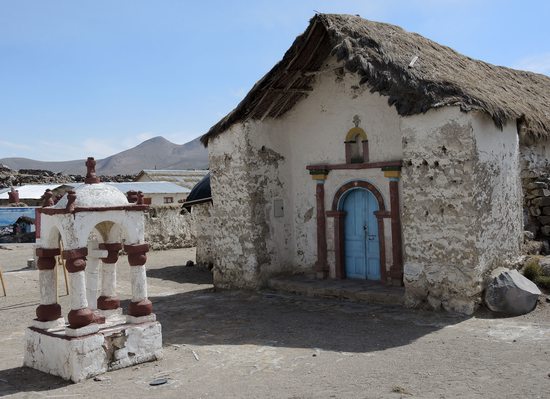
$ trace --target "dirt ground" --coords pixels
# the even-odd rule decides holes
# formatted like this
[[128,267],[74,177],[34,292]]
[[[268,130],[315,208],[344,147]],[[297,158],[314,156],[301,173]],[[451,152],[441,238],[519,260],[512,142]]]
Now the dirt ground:
[[[278,294],[273,292],[213,292],[209,271],[183,265],[195,256],[193,248],[149,253],[148,264],[149,294],[163,329],[164,356],[162,360],[116,371],[76,384],[22,366],[24,329],[33,317],[39,298],[37,270],[24,270],[26,259],[32,256],[32,247],[22,245],[0,250],[0,266],[4,272],[8,293],[8,297],[0,297],[0,395],[18,398],[70,398],[74,397],[121,398],[131,397],[158,398],[536,398],[550,398],[550,305],[544,296],[535,311],[525,316],[510,318],[496,318],[483,311],[472,317],[416,311],[400,308]],[[125,307],[130,294],[129,265],[121,258],[118,271],[118,288]],[[63,280],[60,274],[60,300],[65,316],[69,308]],[[151,387],[150,382],[161,377],[168,379],[166,384]]]

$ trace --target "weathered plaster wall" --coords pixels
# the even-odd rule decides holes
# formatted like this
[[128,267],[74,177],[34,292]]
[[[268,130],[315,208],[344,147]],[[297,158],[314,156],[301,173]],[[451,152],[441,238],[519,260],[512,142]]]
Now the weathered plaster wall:
[[217,137],[209,142],[209,159],[213,205],[212,210],[213,240],[215,244],[213,276],[215,284],[219,287],[257,288],[264,283],[268,268],[283,265],[285,252],[276,252],[273,238],[274,230],[285,222],[272,226],[268,225],[269,214],[272,210],[272,199],[284,197],[283,184],[279,179],[284,161],[284,157],[266,145],[258,147],[255,135],[262,134],[256,123],[236,124],[227,132]]
[[457,108],[445,108],[402,119],[404,160],[403,177],[403,215],[402,219],[405,255],[404,276],[408,306],[423,305],[471,314],[479,302],[484,275],[490,270],[518,255],[521,232],[521,217],[519,181],[519,147],[515,128],[508,126],[500,132],[485,115],[461,113]]
[[[356,114],[361,120],[359,125],[368,134],[371,162],[399,160],[402,156],[399,118],[395,110],[387,106],[387,99],[356,85],[356,77],[350,75],[336,76],[333,72],[318,76],[314,91],[285,116],[276,120],[267,119],[262,122],[254,121],[235,125],[226,132],[209,142],[209,150],[213,199],[212,218],[214,225],[215,256],[214,281],[219,286],[256,287],[262,285],[266,278],[273,274],[288,271],[311,271],[317,257],[315,184],[306,168],[309,164],[330,163],[345,163],[344,139],[349,129],[354,127],[353,120]],[[388,182],[379,169],[358,171],[332,171],[326,183],[325,208],[329,211],[335,190],[352,178],[366,180],[376,185],[385,196],[389,208]],[[275,200],[283,202],[284,216],[275,217],[274,206]],[[329,223],[327,237],[334,234]],[[389,240],[387,254],[391,249]]]

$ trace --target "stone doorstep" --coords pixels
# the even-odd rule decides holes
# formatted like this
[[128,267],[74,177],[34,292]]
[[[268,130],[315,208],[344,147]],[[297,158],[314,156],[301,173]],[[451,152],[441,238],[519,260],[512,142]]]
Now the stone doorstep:
[[315,297],[346,299],[353,301],[379,304],[398,305],[404,305],[404,295],[405,291],[403,287],[387,286],[377,282],[358,280],[320,280],[302,276],[293,276],[273,278],[268,280],[268,287],[273,290]]

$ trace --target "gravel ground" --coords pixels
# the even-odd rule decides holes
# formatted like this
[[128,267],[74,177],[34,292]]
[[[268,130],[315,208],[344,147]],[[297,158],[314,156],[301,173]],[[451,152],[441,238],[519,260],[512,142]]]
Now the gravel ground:
[[[155,311],[163,327],[164,356],[162,360],[108,373],[78,384],[72,384],[40,372],[22,367],[24,331],[38,306],[37,270],[24,270],[32,249],[25,245],[10,250],[0,249],[0,265],[3,269],[9,295],[0,299],[0,396],[23,398],[63,398],[80,397],[123,398],[128,397],[215,398],[550,398],[550,305],[544,297],[535,311],[525,316],[510,318],[494,318],[490,313],[480,312],[474,317],[416,311],[401,308],[286,295],[266,291],[258,293],[245,292],[213,291],[209,271],[194,267],[184,267],[187,260],[194,259],[194,249],[173,250],[149,253],[148,265],[149,292]],[[118,288],[125,307],[130,294],[129,267],[122,257],[118,271]],[[65,315],[70,310],[60,274],[60,301]],[[167,383],[157,386],[149,385],[155,378],[165,378]]]

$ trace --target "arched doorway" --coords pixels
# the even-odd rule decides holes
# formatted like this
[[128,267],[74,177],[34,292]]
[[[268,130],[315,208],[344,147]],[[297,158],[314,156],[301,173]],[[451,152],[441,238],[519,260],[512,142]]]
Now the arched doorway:
[[378,222],[375,212],[379,210],[378,200],[372,192],[365,188],[355,188],[347,192],[341,203],[341,210],[345,212],[344,223],[344,244],[345,274],[346,278],[354,279],[381,280],[380,261],[380,242]]

